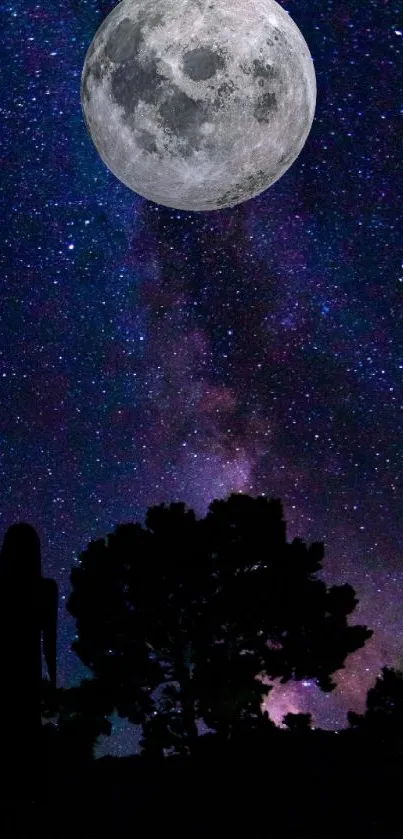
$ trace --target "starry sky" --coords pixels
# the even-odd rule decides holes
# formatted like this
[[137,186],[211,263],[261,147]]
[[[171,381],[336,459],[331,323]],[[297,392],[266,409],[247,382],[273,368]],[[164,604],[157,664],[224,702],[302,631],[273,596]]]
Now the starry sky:
[[[312,711],[316,726],[343,728],[348,709],[363,710],[366,691],[384,664],[403,666],[403,506],[402,502],[403,360],[402,167],[398,128],[402,116],[401,83],[403,18],[395,0],[288,0],[281,3],[303,32],[314,61],[318,90],[316,114],[306,145],[290,169],[268,191],[236,207],[213,212],[176,211],[150,202],[129,190],[108,171],[87,134],[80,106],[80,79],[86,51],[99,26],[115,4],[94,0],[58,0],[45,6],[30,0],[6,0],[1,6],[4,60],[0,139],[1,177],[0,440],[0,532],[19,519],[35,525],[41,538],[44,573],[56,577],[60,587],[59,684],[71,685],[85,673],[70,647],[75,625],[64,612],[72,564],[91,539],[106,536],[119,522],[142,520],[148,505],[182,499],[203,516],[211,500],[236,490],[282,498],[289,537],[325,541],[324,578],[330,583],[351,582],[361,600],[352,621],[367,623],[376,633],[365,649],[350,657],[333,694],[325,695],[309,682],[276,687],[267,706],[276,722],[289,710]],[[107,748],[120,754],[132,752],[137,738],[120,721]]]

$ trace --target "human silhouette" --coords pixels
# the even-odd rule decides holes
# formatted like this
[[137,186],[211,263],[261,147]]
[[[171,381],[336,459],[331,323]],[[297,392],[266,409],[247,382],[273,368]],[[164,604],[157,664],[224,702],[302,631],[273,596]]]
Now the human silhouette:
[[0,555],[0,652],[1,660],[0,723],[2,731],[0,756],[1,776],[0,798],[36,799],[41,781],[41,699],[42,677],[42,649],[44,655],[51,685],[56,688],[56,643],[58,591],[56,581],[42,578],[40,540],[34,526],[21,522],[12,525],[5,534]]

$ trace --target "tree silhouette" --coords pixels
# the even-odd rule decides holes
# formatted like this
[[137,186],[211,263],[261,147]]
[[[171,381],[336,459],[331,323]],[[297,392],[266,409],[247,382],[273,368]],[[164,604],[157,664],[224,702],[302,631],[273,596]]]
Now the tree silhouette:
[[381,674],[377,679],[374,686],[367,692],[366,709],[365,715],[360,715],[354,712],[348,712],[348,720],[351,727],[365,734],[373,737],[388,744],[392,744],[401,750],[403,746],[403,673],[395,668],[384,667]]
[[143,724],[143,733],[139,745],[141,746],[143,756],[153,761],[163,758],[171,749],[177,754],[186,754],[187,752],[183,736],[183,724],[179,713],[174,713],[170,708],[168,711],[164,710],[155,711],[150,715],[148,715]]
[[52,689],[56,687],[57,586],[54,580],[43,578],[41,574],[41,561],[40,542],[37,532],[30,524],[20,522],[11,526],[5,534],[0,556],[0,638],[2,671],[6,675],[0,694],[0,717],[2,725],[1,759],[4,796],[35,797],[41,780],[41,700],[42,678],[42,645]]
[[206,518],[199,520],[181,502],[149,509],[145,528],[138,524],[122,524],[104,540],[92,541],[71,574],[72,593],[67,606],[77,622],[77,639],[73,646],[83,662],[90,667],[121,715],[144,724],[144,737],[156,753],[164,742],[176,743],[177,751],[193,752],[198,738],[197,719],[201,717],[227,740],[239,725],[258,728],[261,721],[261,701],[271,688],[258,678],[264,675],[282,680],[311,678],[326,692],[335,686],[330,676],[344,665],[345,656],[361,647],[373,633],[364,626],[347,626],[347,618],[358,602],[350,585],[328,587],[314,576],[320,571],[324,554],[323,543],[313,543],[309,548],[298,538],[288,545],[281,501],[233,494],[225,501],[213,501]]

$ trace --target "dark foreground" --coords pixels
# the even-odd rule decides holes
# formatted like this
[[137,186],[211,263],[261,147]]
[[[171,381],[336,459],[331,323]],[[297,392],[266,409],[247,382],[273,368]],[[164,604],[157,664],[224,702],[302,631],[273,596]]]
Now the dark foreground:
[[197,759],[166,758],[162,761],[146,761],[140,757],[126,758],[103,758],[85,766],[72,763],[50,767],[40,802],[2,801],[0,836],[91,837],[95,836],[132,837],[169,836],[248,837],[309,836],[334,837],[338,836],[403,837],[403,775],[400,757],[389,748],[340,734],[314,732],[306,737],[285,734],[272,738],[270,749],[238,745],[232,752],[213,750],[208,737]]

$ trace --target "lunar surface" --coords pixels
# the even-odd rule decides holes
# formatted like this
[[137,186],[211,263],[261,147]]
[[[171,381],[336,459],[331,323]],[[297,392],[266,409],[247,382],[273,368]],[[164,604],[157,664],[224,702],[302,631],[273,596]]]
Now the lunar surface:
[[86,126],[102,160],[120,181],[140,195],[156,203],[177,209],[203,211],[235,206],[263,192],[283,175],[300,153],[311,129],[316,103],[316,83],[313,62],[307,45],[299,29],[287,13],[273,0],[123,0],[104,20],[89,47],[84,64],[81,82],[81,100]]

